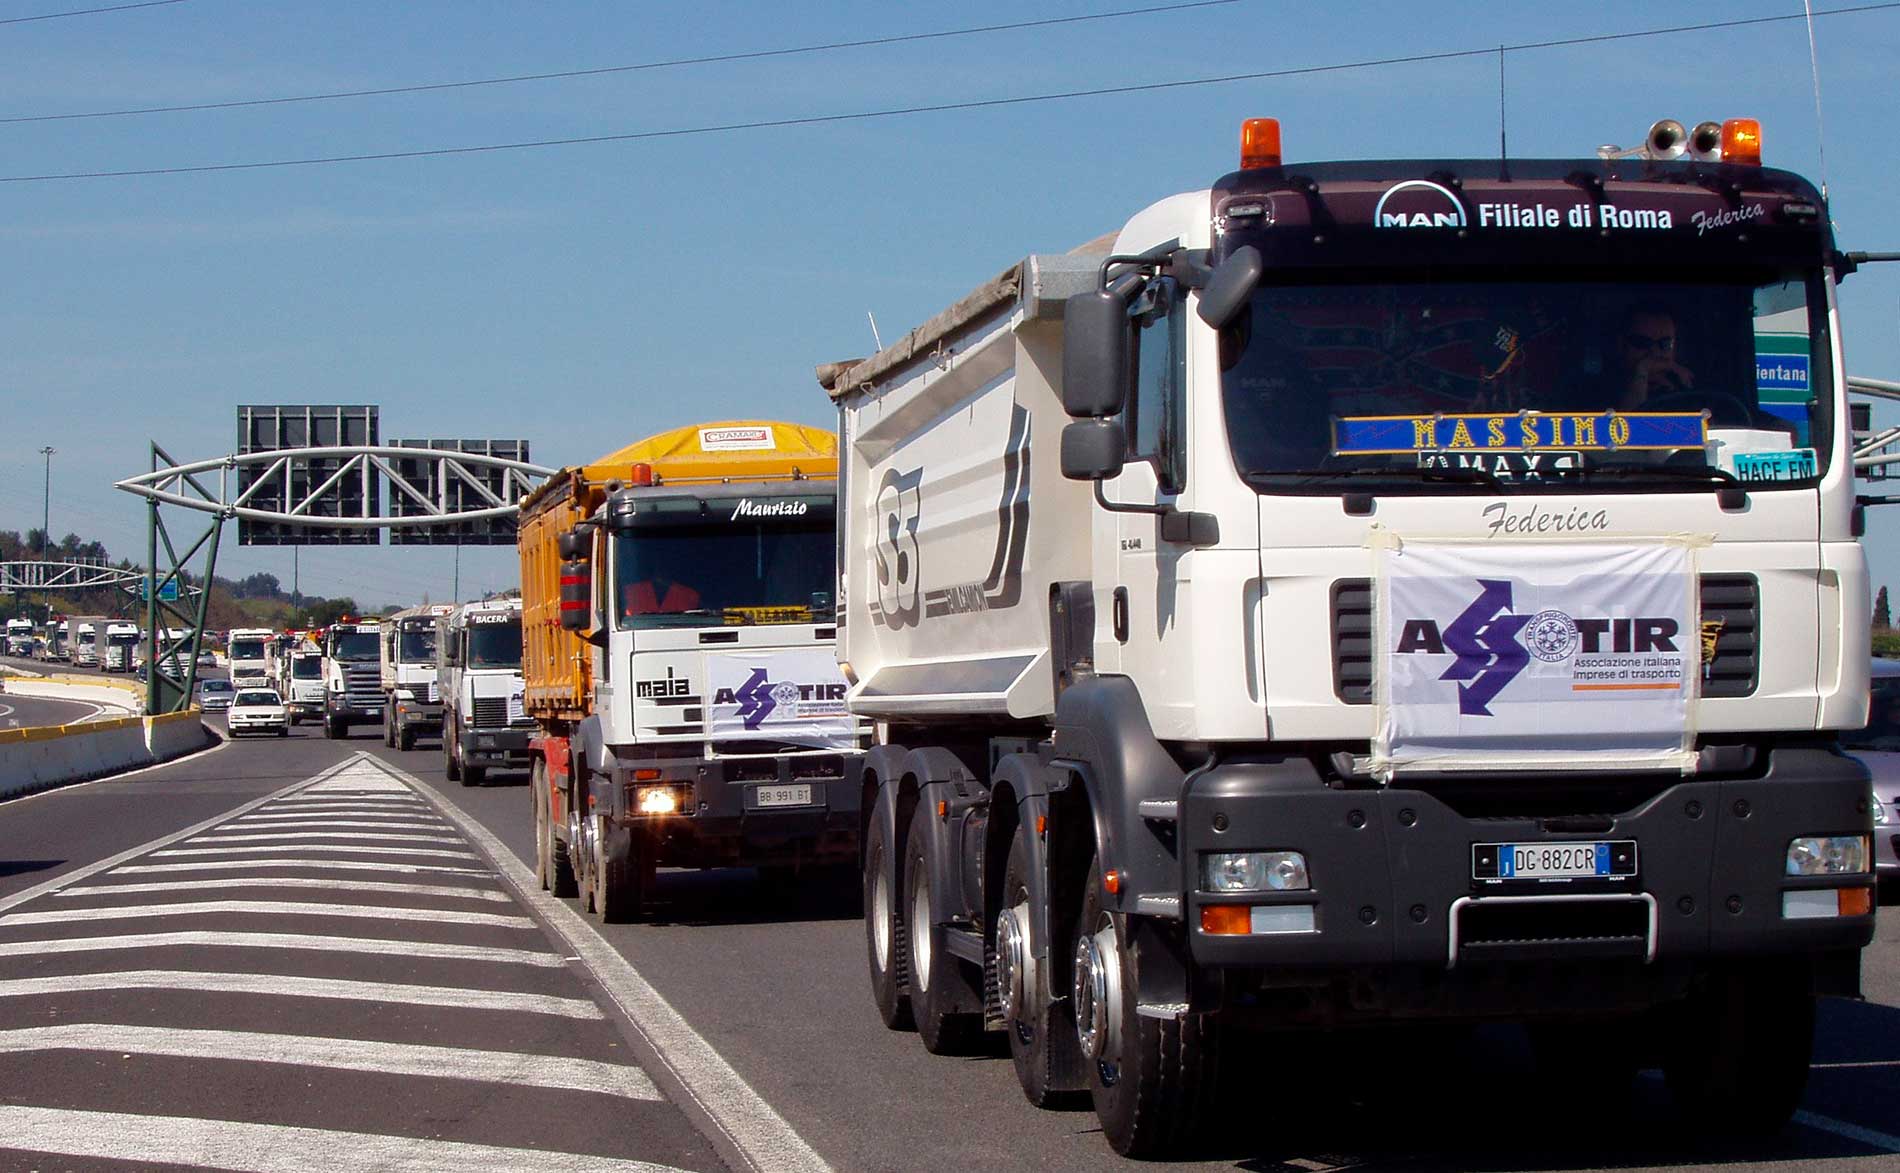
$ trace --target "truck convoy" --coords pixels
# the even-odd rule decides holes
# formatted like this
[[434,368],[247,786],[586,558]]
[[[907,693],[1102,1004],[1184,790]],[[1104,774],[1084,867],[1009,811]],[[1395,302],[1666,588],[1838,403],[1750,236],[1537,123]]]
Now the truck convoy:
[[443,706],[437,686],[438,671],[437,656],[438,619],[454,609],[448,604],[423,605],[402,610],[384,620],[381,631],[380,682],[385,698],[383,718],[385,746],[411,750],[420,734],[441,736],[443,721]]
[[[1086,1088],[1111,1146],[1125,1154],[1164,1154],[1198,1135],[1220,1045],[1251,1029],[1498,1018],[1527,1020],[1544,1072],[1608,1085],[1659,1064],[1685,1120],[1777,1129],[1801,1101],[1818,994],[1854,996],[1873,921],[1868,774],[1829,735],[1866,721],[1870,611],[1833,290],[1853,262],[1835,250],[1825,203],[1805,179],[1760,165],[1759,126],[1741,119],[1699,132],[1691,155],[1671,122],[1638,158],[1282,164],[1277,122],[1246,125],[1240,171],[1136,213],[1104,249],[1028,257],[874,358],[819,371],[840,412],[843,487],[838,632],[851,712],[878,722],[863,774],[867,955],[879,1013],[944,1052],[1000,1028],[1031,1102]],[[642,539],[609,536],[645,520],[632,487],[562,507],[595,582],[562,594],[593,627]],[[559,478],[523,517],[524,551],[543,536]],[[552,751],[553,818],[571,808]],[[552,583],[553,557],[539,552],[526,582]],[[635,668],[640,695],[672,678]]]
[[271,683],[285,703],[289,725],[302,724],[305,719],[322,720],[325,708],[322,648],[306,632],[293,631],[280,636],[276,642],[275,670]]
[[31,655],[33,644],[33,625],[31,620],[23,619],[10,619],[6,621],[5,646],[7,655],[19,657]]
[[271,646],[277,635],[272,629],[259,628],[253,629],[239,628],[228,632],[227,653],[230,678],[236,688],[268,687],[270,682]]
[[442,696],[440,727],[447,779],[471,786],[483,782],[489,768],[527,769],[531,764],[529,744],[535,725],[524,709],[522,657],[522,600],[512,597],[458,605],[439,618],[436,677]]
[[536,724],[531,783],[540,881],[560,895],[580,890],[585,906],[610,922],[636,916],[650,894],[657,865],[793,867],[854,859],[859,818],[857,776],[864,729],[844,709],[845,682],[833,658],[836,441],[829,432],[781,422],[740,421],[671,430],[553,476],[523,503],[517,535],[522,561],[527,711]]
[[380,627],[375,620],[346,620],[324,628],[321,639],[324,692],[324,736],[329,739],[345,738],[351,725],[378,723],[383,715],[379,643]]

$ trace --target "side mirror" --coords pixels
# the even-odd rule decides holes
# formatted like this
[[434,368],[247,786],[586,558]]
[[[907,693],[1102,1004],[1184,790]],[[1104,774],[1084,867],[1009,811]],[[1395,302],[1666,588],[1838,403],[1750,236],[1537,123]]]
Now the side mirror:
[[563,560],[575,560],[586,559],[590,553],[589,530],[577,528],[562,533],[557,536],[557,552]]
[[1238,249],[1216,268],[1200,296],[1198,314],[1206,324],[1218,331],[1232,324],[1247,305],[1264,272],[1264,261],[1257,248],[1250,245]]
[[1126,441],[1124,429],[1118,421],[1098,418],[1073,421],[1064,427],[1060,442],[1060,460],[1062,473],[1067,479],[1097,481],[1115,476],[1122,470],[1125,461]]
[[[559,594],[561,627],[567,631],[584,632],[591,626],[592,573],[590,565],[586,561],[568,560],[561,564]],[[563,534],[560,539],[564,541],[572,534]]]
[[1098,418],[1119,414],[1123,408],[1129,377],[1132,329],[1125,300],[1111,291],[1097,290],[1072,296],[1065,302],[1062,399],[1068,415],[1078,418]]

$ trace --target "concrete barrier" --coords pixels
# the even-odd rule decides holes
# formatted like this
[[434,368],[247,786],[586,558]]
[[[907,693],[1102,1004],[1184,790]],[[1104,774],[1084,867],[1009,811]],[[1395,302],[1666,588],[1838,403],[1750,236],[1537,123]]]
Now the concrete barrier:
[[216,739],[202,724],[198,710],[152,717],[133,716],[71,725],[0,731],[0,799],[78,781],[106,776],[174,759],[214,744]]

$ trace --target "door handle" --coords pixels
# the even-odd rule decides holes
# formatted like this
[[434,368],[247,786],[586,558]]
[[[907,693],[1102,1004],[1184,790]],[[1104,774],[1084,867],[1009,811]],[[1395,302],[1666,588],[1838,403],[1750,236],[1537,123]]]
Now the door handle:
[[1112,597],[1112,627],[1117,642],[1125,644],[1129,637],[1129,595],[1126,586],[1119,586],[1114,589]]

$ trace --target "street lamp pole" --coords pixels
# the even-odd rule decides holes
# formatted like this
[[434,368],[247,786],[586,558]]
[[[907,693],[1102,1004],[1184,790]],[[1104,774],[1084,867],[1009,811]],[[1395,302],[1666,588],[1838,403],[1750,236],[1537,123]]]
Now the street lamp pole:
[[[50,458],[57,450],[51,446],[43,446],[40,451],[45,460],[45,473],[43,503],[43,521],[41,535],[40,559],[44,560],[50,543]],[[43,592],[43,600],[46,610],[46,622],[50,629],[52,614],[50,591]],[[48,635],[49,645],[52,638],[52,634],[49,630]]]

